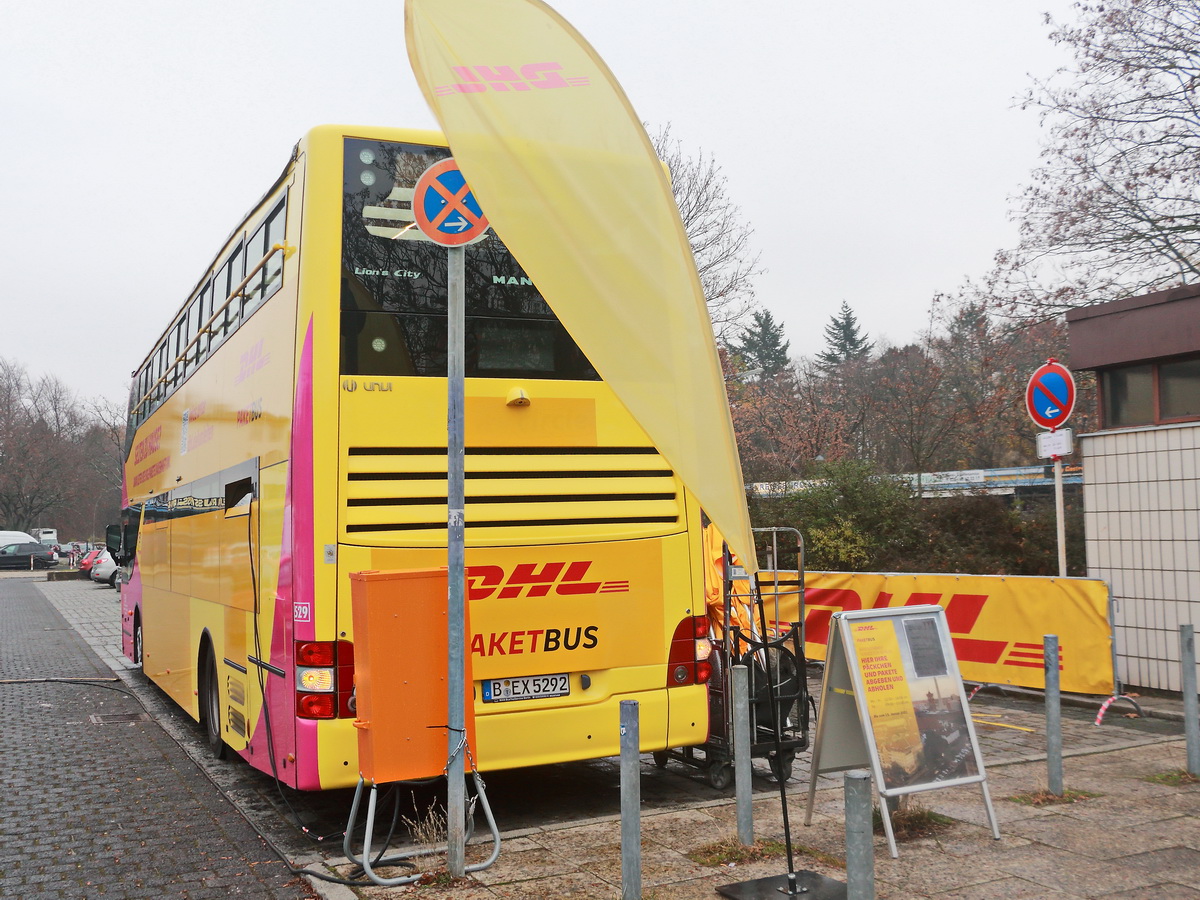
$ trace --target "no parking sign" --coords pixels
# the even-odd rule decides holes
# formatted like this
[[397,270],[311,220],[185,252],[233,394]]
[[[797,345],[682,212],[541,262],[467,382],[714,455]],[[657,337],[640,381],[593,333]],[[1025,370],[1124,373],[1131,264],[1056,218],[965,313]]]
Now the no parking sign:
[[1072,413],[1076,398],[1076,387],[1071,372],[1053,358],[1033,372],[1026,389],[1026,404],[1029,415],[1036,424],[1044,428],[1057,429],[1066,422]]
[[412,204],[416,223],[423,234],[436,243],[449,247],[462,246],[482,239],[490,225],[453,158],[446,158],[430,166],[416,182]]

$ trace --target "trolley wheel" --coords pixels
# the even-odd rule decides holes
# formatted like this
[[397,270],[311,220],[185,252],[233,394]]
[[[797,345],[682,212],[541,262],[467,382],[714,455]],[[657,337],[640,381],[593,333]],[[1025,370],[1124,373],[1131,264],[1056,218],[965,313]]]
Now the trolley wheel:
[[716,760],[708,765],[707,772],[708,781],[713,788],[720,791],[724,791],[732,784],[733,778],[733,770],[731,765],[726,760]]
[[224,759],[226,755],[226,747],[221,732],[221,719],[220,698],[215,659],[211,648],[205,648],[201,687],[201,718],[205,727],[207,741],[211,756],[215,759]]
[[795,751],[787,750],[772,754],[769,759],[771,771],[777,782],[783,782],[788,780],[791,776],[793,769],[793,765],[795,758]]
[[662,751],[653,751],[652,755],[655,766],[660,769],[665,769],[669,759],[669,752],[664,750]]

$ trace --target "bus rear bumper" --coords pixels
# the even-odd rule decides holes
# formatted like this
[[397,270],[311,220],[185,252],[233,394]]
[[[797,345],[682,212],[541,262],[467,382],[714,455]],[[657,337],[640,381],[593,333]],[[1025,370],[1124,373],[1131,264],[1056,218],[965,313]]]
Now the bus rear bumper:
[[477,715],[475,721],[477,746],[474,750],[480,770],[495,770],[614,756],[620,754],[620,701],[631,700],[638,701],[640,749],[644,752],[703,743],[708,735],[707,686],[691,686],[614,695],[600,703],[592,705],[522,710],[514,710],[511,703],[502,704],[503,714]]

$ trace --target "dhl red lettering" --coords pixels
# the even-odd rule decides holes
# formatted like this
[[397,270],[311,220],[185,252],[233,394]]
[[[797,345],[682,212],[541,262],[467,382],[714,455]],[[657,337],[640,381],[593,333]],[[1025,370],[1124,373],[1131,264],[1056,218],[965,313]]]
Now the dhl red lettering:
[[476,634],[472,636],[471,643],[471,653],[482,656],[485,655],[484,642],[482,634]]
[[833,612],[840,610],[861,610],[861,598],[857,592],[847,589],[813,588],[806,593],[806,602],[809,607],[818,607],[811,610],[806,617],[806,640],[825,645],[828,641],[829,622]]
[[[1013,643],[1014,649],[1009,652],[1001,664],[1007,666],[1033,668],[1043,668],[1045,664],[1044,647],[1030,644]],[[1063,655],[1063,648],[1060,644],[1059,651],[1059,671],[1064,670]]]
[[510,599],[520,596],[523,589],[529,587],[528,596],[533,597],[545,596],[564,568],[565,563],[545,563],[539,572],[535,563],[517,564],[498,596],[503,599]]
[[557,593],[561,595],[575,595],[595,593],[600,592],[601,582],[595,582],[581,583],[591,564],[591,561],[577,561],[570,565],[563,577],[563,582],[557,588]]
[[508,576],[502,567],[493,565],[469,566],[466,571],[468,600],[482,600],[494,597],[501,599],[512,599],[520,597],[547,597],[553,588],[558,595],[569,596],[630,591],[629,581],[583,581],[593,561],[574,561],[576,562],[519,563]]
[[137,444],[134,450],[134,463],[137,464],[142,462],[149,458],[159,451],[162,431],[162,427],[160,426],[149,435]]
[[894,594],[885,591],[881,591],[870,608],[875,609],[887,608],[890,605]]
[[928,592],[914,592],[905,603],[905,606],[926,605],[938,605],[942,595],[940,592],[936,593]]
[[502,632],[498,634],[494,633],[490,634],[489,645],[487,655],[490,656],[498,652],[501,655],[506,655],[503,645],[504,639],[508,636],[508,632]]
[[999,663],[1009,643],[1005,641],[996,641],[958,637],[952,637],[952,641],[958,661],[970,663],[993,664]]
[[530,638],[530,652],[536,652],[538,645],[538,640],[543,633],[545,629],[538,629],[534,630],[529,630],[524,633]]
[[524,648],[521,640],[526,636],[526,632],[522,631],[514,631],[511,635],[508,648],[508,655],[519,654],[524,652]]
[[972,631],[985,605],[989,599],[989,595],[968,594],[954,594],[946,605],[946,618],[950,633],[967,634]]
[[156,477],[166,471],[172,458],[168,455],[141,472],[133,480],[132,485],[136,487]]
[[468,600],[481,600],[491,596],[495,589],[504,579],[504,570],[498,566],[489,565],[477,566],[466,567],[467,592]]

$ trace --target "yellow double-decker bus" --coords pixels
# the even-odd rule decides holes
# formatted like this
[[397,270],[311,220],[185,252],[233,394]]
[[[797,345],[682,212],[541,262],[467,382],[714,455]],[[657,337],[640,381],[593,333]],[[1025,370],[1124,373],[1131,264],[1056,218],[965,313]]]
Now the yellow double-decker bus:
[[[450,154],[441,134],[397,129],[320,126],[298,142],[281,176],[227,239],[133,376],[125,482],[127,573],[121,596],[125,654],[205,727],[214,754],[231,751],[298,790],[353,786],[358,780],[351,572],[446,566],[447,516],[446,254],[412,226],[413,185],[424,170]],[[504,244],[491,233],[466,248],[466,558],[477,763],[484,770],[606,756],[619,752],[619,702],[639,700],[643,750],[701,744],[708,734],[707,657],[700,510],[664,459],[596,373]]]

